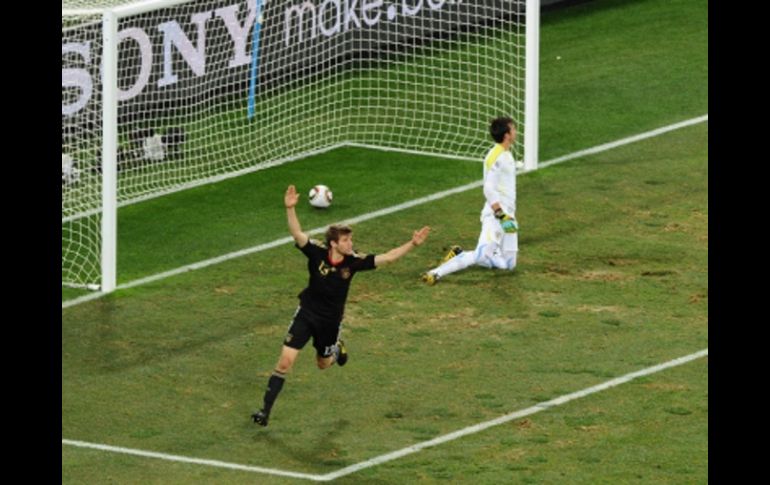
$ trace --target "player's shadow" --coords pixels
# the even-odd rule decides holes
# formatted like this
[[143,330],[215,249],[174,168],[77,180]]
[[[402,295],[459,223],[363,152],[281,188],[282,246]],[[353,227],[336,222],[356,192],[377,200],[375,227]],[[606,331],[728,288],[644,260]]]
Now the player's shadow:
[[[344,446],[336,441],[344,430],[350,426],[350,422],[345,419],[338,419],[322,424],[317,427],[319,431],[313,440],[306,439],[289,441],[281,437],[277,437],[270,433],[270,428],[266,429],[267,432],[255,434],[254,441],[269,446],[272,450],[276,450],[293,460],[306,464],[310,464],[336,468],[347,466],[349,461],[342,457],[338,457],[337,452]],[[308,446],[300,446],[299,443],[304,443]]]

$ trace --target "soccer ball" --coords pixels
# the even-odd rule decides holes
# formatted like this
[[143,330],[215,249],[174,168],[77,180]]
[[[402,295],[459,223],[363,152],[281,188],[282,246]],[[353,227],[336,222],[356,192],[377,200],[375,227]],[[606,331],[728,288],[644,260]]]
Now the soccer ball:
[[324,185],[319,184],[310,189],[308,196],[309,198],[309,202],[313,207],[320,208],[325,208],[329,207],[332,201],[333,197],[332,191],[328,187]]

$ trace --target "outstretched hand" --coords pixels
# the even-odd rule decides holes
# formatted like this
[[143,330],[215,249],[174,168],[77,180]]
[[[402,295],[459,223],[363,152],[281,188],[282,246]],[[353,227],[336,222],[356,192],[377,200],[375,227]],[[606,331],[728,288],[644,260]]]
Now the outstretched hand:
[[299,194],[298,194],[294,185],[289,185],[285,194],[284,201],[286,208],[292,208],[296,206],[298,202],[299,198]]
[[425,226],[419,230],[414,232],[412,238],[412,243],[416,246],[421,245],[427,238],[430,232],[431,228],[429,226]]

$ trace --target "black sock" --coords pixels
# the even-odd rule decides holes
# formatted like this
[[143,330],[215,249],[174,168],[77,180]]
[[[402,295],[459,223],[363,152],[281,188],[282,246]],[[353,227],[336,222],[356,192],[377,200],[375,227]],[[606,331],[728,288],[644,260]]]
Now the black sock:
[[285,379],[285,375],[275,370],[268,381],[268,385],[264,397],[264,402],[263,411],[268,415],[274,403],[283,386]]

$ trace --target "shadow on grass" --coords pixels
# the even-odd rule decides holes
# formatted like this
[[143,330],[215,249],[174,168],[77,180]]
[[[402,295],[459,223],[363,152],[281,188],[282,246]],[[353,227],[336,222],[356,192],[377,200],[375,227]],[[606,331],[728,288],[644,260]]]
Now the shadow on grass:
[[[264,445],[294,461],[300,463],[304,466],[325,467],[332,469],[326,471],[331,471],[353,464],[343,456],[345,452],[339,451],[345,447],[336,441],[344,430],[350,426],[350,422],[345,419],[336,419],[319,423],[314,429],[314,436],[310,439],[304,437],[300,440],[290,439],[299,435],[280,432],[271,432],[270,425],[265,429],[259,429],[252,440],[257,444]],[[290,438],[285,440],[284,436]]]

